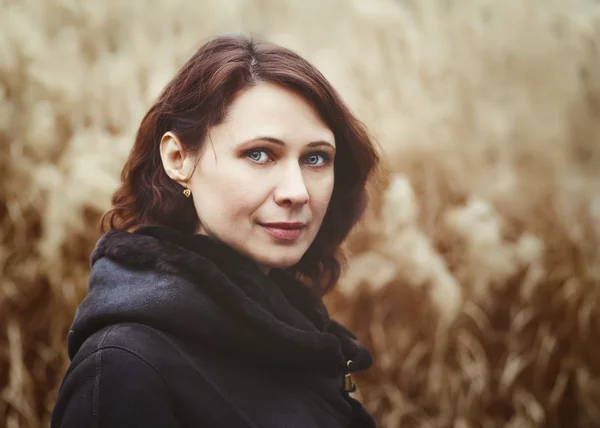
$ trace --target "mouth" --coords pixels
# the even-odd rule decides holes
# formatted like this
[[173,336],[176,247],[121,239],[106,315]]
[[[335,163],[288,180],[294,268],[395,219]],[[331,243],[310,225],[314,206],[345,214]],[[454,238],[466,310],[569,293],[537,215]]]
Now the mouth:
[[299,238],[303,230],[306,226],[306,223],[298,222],[281,222],[277,223],[266,223],[260,224],[263,229],[268,233],[275,238],[279,240],[286,241],[293,241]]

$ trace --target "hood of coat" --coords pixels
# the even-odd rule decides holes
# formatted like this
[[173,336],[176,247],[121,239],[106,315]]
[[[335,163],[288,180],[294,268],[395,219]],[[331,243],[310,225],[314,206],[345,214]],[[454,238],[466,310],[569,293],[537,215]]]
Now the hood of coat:
[[317,370],[332,374],[346,371],[345,362],[350,359],[354,363],[350,371],[364,370],[372,365],[371,354],[349,330],[330,318],[320,298],[307,287],[281,270],[273,269],[269,275],[264,275],[256,264],[220,241],[204,235],[186,235],[165,227],[149,226],[138,229],[135,233],[112,230],[103,235],[92,252],[88,294],[77,310],[68,338],[68,350],[71,360],[88,336],[108,325],[123,322],[142,323],[197,344],[205,344],[223,352],[235,352],[242,358],[262,363],[296,369]]

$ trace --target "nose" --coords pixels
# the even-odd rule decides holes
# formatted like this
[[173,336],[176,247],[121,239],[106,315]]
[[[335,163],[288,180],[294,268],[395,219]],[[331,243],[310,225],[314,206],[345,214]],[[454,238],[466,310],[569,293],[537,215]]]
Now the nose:
[[277,185],[274,192],[274,198],[276,203],[281,206],[301,206],[305,204],[309,201],[309,193],[304,180],[300,166],[296,164],[285,168],[281,177],[280,181]]

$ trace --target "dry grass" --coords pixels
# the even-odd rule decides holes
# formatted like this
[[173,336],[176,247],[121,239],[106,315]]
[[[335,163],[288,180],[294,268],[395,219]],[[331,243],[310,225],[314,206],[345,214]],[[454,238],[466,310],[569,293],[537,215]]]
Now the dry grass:
[[106,208],[142,113],[176,69],[206,37],[223,32],[255,31],[299,51],[324,71],[381,143],[390,175],[378,182],[370,215],[349,241],[349,271],[327,304],[372,348],[378,364],[359,380],[359,396],[384,427],[599,427],[600,421],[600,3],[591,0],[417,1],[327,1],[279,2],[274,0],[91,2],[63,0],[0,0],[0,361],[0,428],[46,427],[59,382],[67,364],[64,340],[77,304],[85,293],[89,253],[98,237],[96,222]]

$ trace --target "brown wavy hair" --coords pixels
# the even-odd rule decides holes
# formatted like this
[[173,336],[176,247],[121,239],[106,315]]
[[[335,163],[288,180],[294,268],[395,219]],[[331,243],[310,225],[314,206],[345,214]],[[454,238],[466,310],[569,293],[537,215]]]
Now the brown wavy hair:
[[221,36],[208,41],[188,60],[168,84],[142,120],[133,146],[121,175],[121,185],[112,197],[112,208],[102,217],[101,230],[113,229],[134,230],[145,225],[161,225],[173,228],[183,233],[194,233],[199,221],[193,203],[182,195],[182,187],[168,177],[162,165],[159,149],[160,139],[166,131],[173,131],[190,153],[198,153],[209,129],[223,121],[235,94],[261,82],[270,82],[290,89],[302,96],[312,105],[335,136],[337,151],[334,163],[335,184],[329,206],[321,227],[314,241],[300,261],[287,271],[311,287],[321,296],[331,290],[338,280],[345,260],[341,244],[362,216],[366,207],[368,178],[378,169],[379,156],[363,124],[356,119],[331,85],[317,69],[297,54],[283,47],[240,36]]

